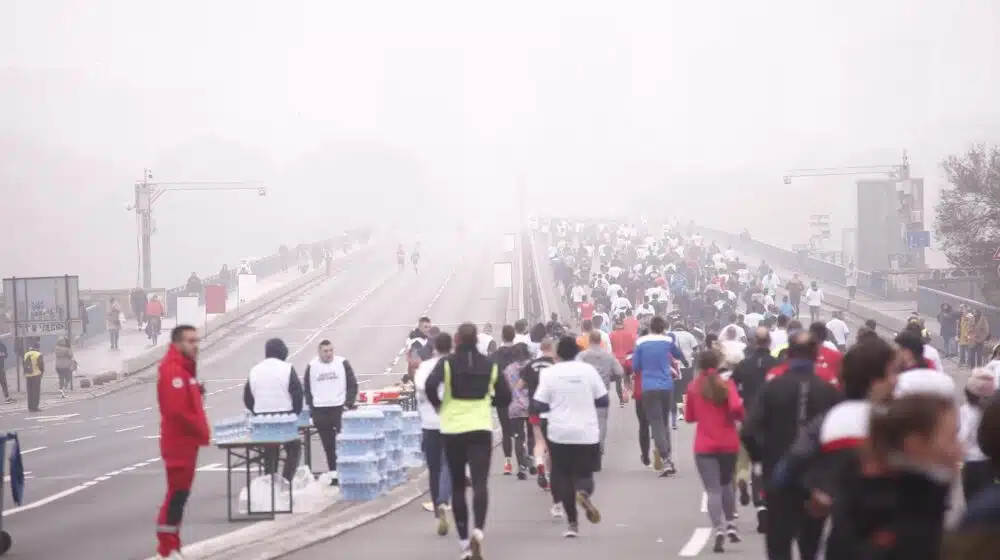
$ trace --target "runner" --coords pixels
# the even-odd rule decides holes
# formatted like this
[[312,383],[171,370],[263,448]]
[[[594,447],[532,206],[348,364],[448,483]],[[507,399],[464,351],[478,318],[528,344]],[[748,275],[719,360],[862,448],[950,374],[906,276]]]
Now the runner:
[[547,436],[552,463],[552,494],[561,501],[569,525],[563,536],[570,538],[578,536],[577,503],[584,508],[588,520],[594,524],[601,520],[600,512],[592,500],[595,487],[593,475],[600,453],[599,443],[600,433],[597,410],[609,406],[608,392],[594,366],[575,360],[580,348],[572,337],[564,337],[558,342],[557,351],[559,362],[547,369],[533,398],[533,405],[537,410],[549,413]]
[[469,515],[466,497],[466,476],[452,476],[452,503],[454,519],[460,543],[461,559],[481,560],[488,503],[488,478],[492,452],[492,435],[493,423],[490,407],[507,408],[511,401],[511,390],[495,364],[476,350],[478,340],[476,325],[466,322],[458,328],[459,345],[454,354],[444,357],[436,364],[425,385],[427,399],[440,415],[440,427],[449,469],[453,473],[462,473],[469,467],[473,496],[473,531],[469,531]]

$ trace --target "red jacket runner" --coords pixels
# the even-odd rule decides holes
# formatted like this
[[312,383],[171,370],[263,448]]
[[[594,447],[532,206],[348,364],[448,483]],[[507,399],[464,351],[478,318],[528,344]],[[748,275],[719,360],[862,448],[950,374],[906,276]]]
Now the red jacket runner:
[[171,344],[159,367],[157,394],[161,417],[161,448],[165,454],[173,450],[196,448],[208,445],[210,440],[210,432],[203,404],[201,389],[197,380],[195,363]]
[[[815,372],[818,377],[839,388],[839,374],[841,369],[842,355],[839,351],[834,350],[825,346],[820,346],[819,355],[815,363]],[[767,373],[766,380],[768,381],[787,372],[788,368],[788,364],[786,360],[773,368]]]

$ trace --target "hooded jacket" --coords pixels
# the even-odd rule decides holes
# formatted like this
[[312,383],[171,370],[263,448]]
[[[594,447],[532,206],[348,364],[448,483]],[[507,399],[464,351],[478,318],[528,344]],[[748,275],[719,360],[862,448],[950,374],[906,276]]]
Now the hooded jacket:
[[[437,410],[441,409],[442,401],[437,390],[444,382],[444,367],[447,362],[451,371],[451,398],[458,400],[476,400],[485,398],[490,392],[490,381],[494,363],[476,349],[475,344],[470,345],[460,345],[454,353],[439,360],[428,377],[425,387],[428,402]],[[510,405],[512,398],[511,390],[502,372],[498,371],[493,388],[493,406],[504,409]]]
[[274,413],[289,413],[300,414],[303,406],[303,388],[299,378],[292,365],[286,361],[289,352],[284,342],[279,339],[269,339],[265,345],[265,359],[252,368],[244,388],[244,403],[247,409],[255,414]]

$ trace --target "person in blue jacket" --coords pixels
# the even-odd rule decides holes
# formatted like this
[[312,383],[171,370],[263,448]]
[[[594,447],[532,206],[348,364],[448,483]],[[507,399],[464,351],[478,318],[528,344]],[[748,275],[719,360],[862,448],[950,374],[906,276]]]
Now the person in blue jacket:
[[675,375],[672,365],[672,359],[682,363],[686,369],[689,365],[683,354],[676,345],[673,338],[665,334],[666,324],[662,317],[656,316],[650,321],[650,333],[638,339],[634,350],[632,366],[635,373],[641,376],[643,406],[657,450],[657,455],[654,459],[654,465],[659,476],[668,476],[676,473],[676,468],[671,459],[671,436],[669,428],[669,422],[671,411],[676,409],[676,402],[673,395]]

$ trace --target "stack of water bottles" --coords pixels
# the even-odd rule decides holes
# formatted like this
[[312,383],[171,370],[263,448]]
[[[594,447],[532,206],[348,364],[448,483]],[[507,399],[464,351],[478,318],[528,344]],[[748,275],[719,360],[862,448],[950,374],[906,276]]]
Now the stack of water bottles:
[[422,428],[419,413],[416,411],[407,411],[403,413],[403,432],[402,436],[403,454],[403,460],[406,467],[414,469],[422,467],[424,463],[424,456],[422,450]]
[[240,416],[221,420],[213,424],[213,435],[215,443],[219,444],[242,440],[246,439],[250,437],[250,426],[246,416]]
[[386,445],[388,453],[387,478],[388,488],[394,488],[405,483],[407,478],[406,466],[404,462],[403,441],[402,437],[403,431],[403,409],[397,404],[376,405],[385,415],[386,420],[385,425]]
[[369,406],[364,408],[345,412],[342,418],[342,430],[337,437],[337,465],[339,485],[342,499],[349,501],[372,501],[387,490],[388,460],[386,438],[386,414],[378,407]]
[[298,438],[298,416],[293,413],[279,413],[269,414],[265,413],[251,416],[249,422],[251,439],[258,441],[285,441]]

